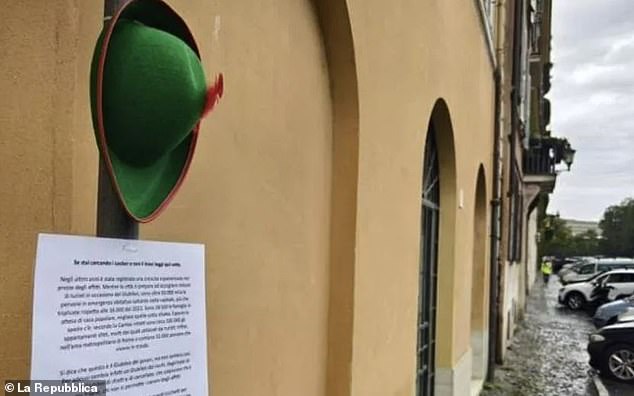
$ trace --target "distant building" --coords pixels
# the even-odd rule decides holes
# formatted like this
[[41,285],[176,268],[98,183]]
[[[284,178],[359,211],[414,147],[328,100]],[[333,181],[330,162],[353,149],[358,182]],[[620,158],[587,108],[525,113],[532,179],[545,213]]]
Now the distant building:
[[598,236],[601,236],[601,230],[598,222],[590,221],[586,221],[570,219],[562,219],[565,223],[571,230],[573,236],[575,236],[586,232],[590,230],[594,230]]

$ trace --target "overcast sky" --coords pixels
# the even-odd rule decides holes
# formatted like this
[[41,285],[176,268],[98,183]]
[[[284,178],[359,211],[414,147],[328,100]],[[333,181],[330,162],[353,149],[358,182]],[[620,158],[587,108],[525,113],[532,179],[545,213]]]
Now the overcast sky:
[[554,65],[551,91],[548,95],[552,103],[551,126],[554,136],[566,136],[577,151],[572,172],[559,174],[555,191],[551,196],[548,212],[553,213],[559,211],[562,217],[589,220],[599,220],[607,206],[618,203],[627,197],[634,197],[634,0],[553,0],[553,47],[552,58]]

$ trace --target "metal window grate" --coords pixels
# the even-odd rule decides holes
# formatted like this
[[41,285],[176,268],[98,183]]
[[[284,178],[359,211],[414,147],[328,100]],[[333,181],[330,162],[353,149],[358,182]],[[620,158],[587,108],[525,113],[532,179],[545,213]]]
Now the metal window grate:
[[422,186],[421,209],[421,229],[420,258],[417,343],[417,396],[434,396],[434,391],[436,331],[437,283],[438,233],[440,206],[440,201],[438,153],[433,125],[431,123],[426,140]]

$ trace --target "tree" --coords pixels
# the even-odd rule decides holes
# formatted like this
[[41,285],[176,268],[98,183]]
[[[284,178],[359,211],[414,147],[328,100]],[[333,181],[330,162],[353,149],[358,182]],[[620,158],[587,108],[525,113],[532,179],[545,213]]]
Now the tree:
[[602,231],[602,238],[600,246],[603,254],[609,256],[634,256],[634,199],[628,198],[619,204],[608,207],[604,213],[603,217],[599,224]]
[[542,245],[540,250],[542,255],[555,256],[566,256],[570,255],[572,248],[571,244],[572,238],[572,233],[569,227],[564,223],[566,222],[557,216],[547,215],[542,225],[542,233],[543,237],[540,243]]
[[573,236],[572,239],[571,247],[577,256],[593,256],[601,254],[600,244],[600,240],[596,231],[591,229],[580,234]]
[[601,254],[600,245],[600,240],[595,230],[589,230],[577,235],[573,235],[571,230],[559,216],[547,215],[541,229],[541,234],[544,236],[540,242],[540,251],[542,255],[562,257],[579,256],[595,256]]
[[566,225],[564,220],[560,219],[558,215],[549,215],[544,212],[548,203],[547,199],[542,199],[539,206],[541,219],[539,229],[542,236],[539,245],[540,256],[589,256],[604,255],[610,257],[634,257],[634,198],[627,198],[619,204],[607,207],[599,224],[602,234],[600,238],[593,229],[577,235],[573,235],[570,229]]

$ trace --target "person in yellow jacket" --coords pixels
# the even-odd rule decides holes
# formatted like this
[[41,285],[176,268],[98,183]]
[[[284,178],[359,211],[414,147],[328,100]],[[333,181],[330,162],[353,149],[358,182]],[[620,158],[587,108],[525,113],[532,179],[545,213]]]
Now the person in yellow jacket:
[[543,277],[544,283],[547,284],[549,280],[550,275],[551,275],[553,270],[552,265],[550,258],[546,258],[542,261],[541,270]]

